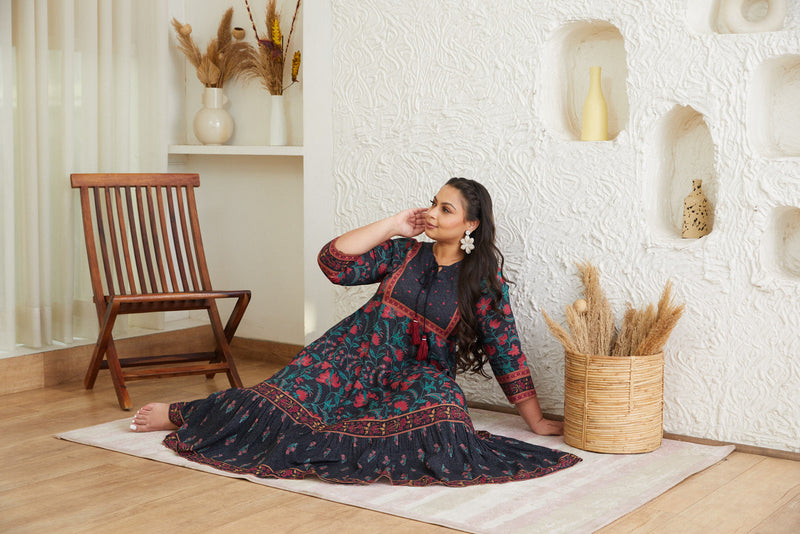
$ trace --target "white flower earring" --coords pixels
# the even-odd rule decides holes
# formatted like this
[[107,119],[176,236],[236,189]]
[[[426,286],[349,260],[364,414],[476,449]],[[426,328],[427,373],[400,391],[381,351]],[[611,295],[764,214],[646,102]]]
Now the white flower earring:
[[466,230],[465,235],[460,241],[461,245],[460,247],[466,254],[470,254],[475,248],[474,242],[474,238],[470,237],[470,230]]

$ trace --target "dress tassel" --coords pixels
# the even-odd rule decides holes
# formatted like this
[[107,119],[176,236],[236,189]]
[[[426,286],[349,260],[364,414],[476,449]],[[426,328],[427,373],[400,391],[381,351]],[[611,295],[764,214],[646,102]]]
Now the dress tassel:
[[420,328],[418,321],[413,320],[411,326],[411,335],[413,345],[418,345],[421,343]]
[[419,345],[416,357],[417,361],[423,361],[427,359],[428,352],[428,348],[427,337],[423,337]]

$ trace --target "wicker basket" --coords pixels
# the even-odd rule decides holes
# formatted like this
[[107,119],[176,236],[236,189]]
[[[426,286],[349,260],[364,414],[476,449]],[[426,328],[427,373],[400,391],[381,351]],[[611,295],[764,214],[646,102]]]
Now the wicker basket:
[[663,352],[653,355],[624,357],[594,356],[565,351],[565,396],[564,435],[566,444],[588,451],[608,453],[640,453],[653,451],[661,445],[663,430],[663,373],[664,365]]

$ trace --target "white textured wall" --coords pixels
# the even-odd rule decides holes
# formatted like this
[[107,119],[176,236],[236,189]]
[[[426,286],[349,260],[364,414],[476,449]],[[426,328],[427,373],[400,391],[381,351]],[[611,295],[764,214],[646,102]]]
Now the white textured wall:
[[[411,206],[424,205],[446,179],[459,174],[485,183],[495,199],[500,244],[506,255],[518,325],[545,411],[563,413],[563,353],[541,320],[541,309],[563,319],[563,307],[580,295],[574,262],[588,259],[600,268],[602,282],[619,317],[627,300],[637,306],[656,300],[668,278],[689,307],[666,348],[665,429],[670,432],[800,452],[800,238],[800,152],[796,138],[798,86],[800,82],[800,8],[792,2],[783,31],[734,35],[716,31],[717,0],[488,1],[484,0],[338,0],[332,2],[335,231],[342,231]],[[598,143],[575,142],[575,94],[584,94],[589,63],[603,60],[610,54],[603,82],[613,124],[620,129],[613,141]],[[676,202],[691,190],[691,179],[701,177],[715,208],[715,232],[700,241],[682,241],[675,226]],[[495,383],[465,378],[462,383],[473,401],[504,402]],[[374,288],[339,292],[339,316],[353,311]],[[617,29],[622,41],[603,41]]]

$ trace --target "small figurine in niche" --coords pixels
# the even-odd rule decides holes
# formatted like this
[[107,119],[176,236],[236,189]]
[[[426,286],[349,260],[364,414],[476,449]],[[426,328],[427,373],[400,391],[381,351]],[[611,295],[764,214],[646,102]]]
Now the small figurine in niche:
[[709,234],[712,229],[712,225],[710,216],[711,212],[711,207],[709,202],[702,191],[702,180],[693,180],[693,188],[691,193],[685,198],[683,208],[683,221],[681,234],[683,238],[699,238]]

